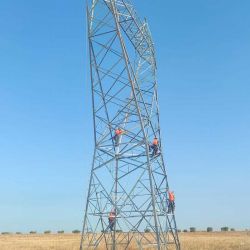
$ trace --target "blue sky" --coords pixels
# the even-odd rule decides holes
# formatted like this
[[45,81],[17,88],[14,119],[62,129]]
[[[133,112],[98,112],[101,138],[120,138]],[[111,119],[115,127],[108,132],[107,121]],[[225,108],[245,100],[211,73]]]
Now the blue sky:
[[[81,229],[83,215],[83,206],[86,195],[93,147],[92,119],[91,114],[90,85],[86,83],[87,75],[87,68],[84,1],[33,1],[1,0],[0,5],[0,166],[1,170],[0,193],[0,231],[61,230]],[[157,54],[162,132],[170,184],[175,191],[177,202],[177,223],[183,229],[194,225],[198,228],[227,226],[244,229],[250,227],[250,96],[250,30],[249,1],[215,0],[204,1],[196,0],[185,1],[153,0],[141,1],[135,3],[139,15],[147,17],[155,43]]]

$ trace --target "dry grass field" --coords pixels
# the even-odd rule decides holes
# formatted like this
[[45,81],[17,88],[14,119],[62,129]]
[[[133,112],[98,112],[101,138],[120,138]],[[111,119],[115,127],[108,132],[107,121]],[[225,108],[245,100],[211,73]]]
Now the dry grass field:
[[[57,234],[46,235],[40,234],[42,235],[36,234],[38,235],[0,235],[0,250],[79,250],[80,235],[66,234],[59,235]],[[182,246],[182,250],[250,250],[250,233],[246,232],[230,232],[222,233],[218,232],[210,233],[205,233],[197,232],[195,233],[181,233],[180,236]],[[135,248],[130,248],[130,250],[137,249]]]

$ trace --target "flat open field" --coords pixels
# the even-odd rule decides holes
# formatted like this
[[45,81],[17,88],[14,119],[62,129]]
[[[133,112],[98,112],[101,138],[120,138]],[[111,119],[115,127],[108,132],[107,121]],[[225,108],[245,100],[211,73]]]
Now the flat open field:
[[[57,234],[46,235],[40,234],[35,235],[0,235],[0,250],[79,250],[80,235],[66,234],[59,235]],[[180,236],[182,246],[182,250],[250,250],[250,232],[228,232],[224,233],[216,232],[212,233],[200,232],[194,233],[181,233]],[[132,250],[137,248],[129,248]]]

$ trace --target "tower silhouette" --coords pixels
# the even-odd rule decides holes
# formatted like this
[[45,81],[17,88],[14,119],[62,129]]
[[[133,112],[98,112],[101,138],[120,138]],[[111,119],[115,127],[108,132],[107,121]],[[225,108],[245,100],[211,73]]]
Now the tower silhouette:
[[127,0],[92,0],[87,8],[90,73],[92,92],[94,135],[95,146],[83,225],[83,229],[80,249],[105,249],[109,250],[132,249],[180,249],[179,241],[173,206],[169,199],[169,188],[162,148],[157,88],[155,51],[149,28],[146,20],[140,20],[132,4]]

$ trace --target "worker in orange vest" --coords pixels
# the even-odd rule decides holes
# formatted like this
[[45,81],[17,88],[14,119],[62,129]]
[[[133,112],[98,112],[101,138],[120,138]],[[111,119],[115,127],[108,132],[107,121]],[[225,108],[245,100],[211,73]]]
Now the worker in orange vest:
[[108,217],[109,224],[109,228],[112,232],[114,229],[114,228],[116,217],[116,213],[114,208],[109,214],[109,219]]
[[175,196],[173,191],[168,191],[168,198],[169,196],[168,201],[168,213],[174,212],[175,208]]
[[121,136],[124,132],[122,129],[118,128],[115,130],[115,134],[113,138],[114,138],[115,142],[115,146],[118,146],[120,139]]
[[153,157],[159,154],[159,142],[157,137],[156,136],[153,140],[152,144],[150,146],[150,151],[153,150],[151,157],[152,156]]

